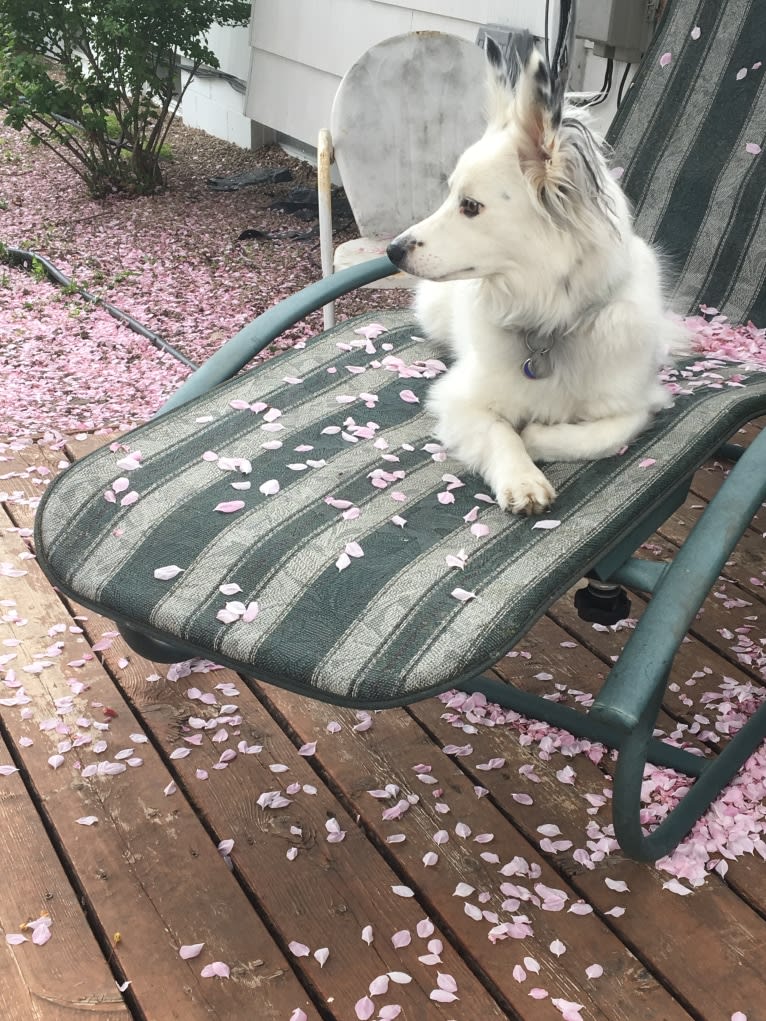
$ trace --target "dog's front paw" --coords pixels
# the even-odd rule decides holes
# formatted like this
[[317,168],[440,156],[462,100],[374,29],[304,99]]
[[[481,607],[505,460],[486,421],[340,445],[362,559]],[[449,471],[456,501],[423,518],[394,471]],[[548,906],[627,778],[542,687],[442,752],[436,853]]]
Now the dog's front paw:
[[498,487],[496,491],[497,500],[501,509],[515,513],[528,515],[539,514],[547,510],[556,498],[556,491],[543,473],[536,469],[534,472],[529,472],[514,478],[512,482],[506,483]]

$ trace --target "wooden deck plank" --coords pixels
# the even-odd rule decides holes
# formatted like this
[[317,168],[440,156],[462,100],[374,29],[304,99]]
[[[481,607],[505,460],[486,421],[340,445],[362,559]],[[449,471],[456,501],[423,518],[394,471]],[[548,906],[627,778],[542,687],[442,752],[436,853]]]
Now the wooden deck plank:
[[[129,1021],[132,1016],[77,901],[77,894],[72,888],[25,787],[19,772],[0,778],[0,858],[3,874],[3,890],[0,902],[0,1017],[27,1021],[54,1021],[90,1017],[106,1021]],[[30,931],[25,932],[29,942],[10,946],[4,937],[11,933],[21,933],[24,925],[46,914],[55,915],[52,938],[43,947],[32,944]],[[10,765],[12,761],[8,746],[0,736],[0,762]]]
[[[90,654],[82,638],[64,632],[61,656],[49,656],[50,665],[37,674],[24,672],[25,667],[36,663],[34,656],[51,645],[50,628],[54,624],[74,625],[34,561],[24,561],[25,576],[4,579],[4,594],[13,600],[15,611],[29,623],[10,629],[21,642],[14,665],[30,699],[28,720],[15,708],[2,708],[2,720],[38,798],[38,806],[62,846],[86,898],[99,922],[101,943],[112,941],[114,970],[131,981],[129,993],[154,1021],[191,1021],[246,1016],[257,996],[259,1017],[283,1021],[299,1006],[316,1019],[305,993],[182,794],[166,798],[162,792],[171,779],[150,742],[135,746],[145,764],[123,775],[84,781],[71,761],[54,770],[47,762],[62,736],[53,731],[41,732],[39,723],[57,718],[56,699],[72,696],[71,675],[87,684],[87,694],[74,698],[76,715],[92,718],[106,705],[115,712],[106,735],[111,755],[136,743],[131,736],[143,730],[94,657],[81,668],[68,665]],[[1,559],[15,563],[24,548],[19,538],[6,530],[10,520],[0,515]],[[232,980],[200,978],[201,967],[214,959],[232,964]],[[202,956],[184,963],[178,956],[180,944],[206,943]],[[83,764],[99,760],[85,745],[80,754]],[[95,815],[99,822],[91,827],[78,825],[76,819]],[[63,713],[63,721],[71,725],[73,713]],[[30,738],[34,744],[24,748],[20,738]]]
[[[285,944],[297,940],[313,951],[326,946],[331,954],[323,968],[311,957],[296,957],[294,964],[339,1017],[352,1019],[356,1002],[367,994],[370,983],[385,972],[404,971],[413,977],[410,985],[392,986],[381,1002],[395,1002],[404,1007],[406,1017],[442,1016],[429,996],[436,986],[435,968],[418,963],[430,939],[440,939],[444,945],[438,970],[451,974],[457,982],[460,998],[485,1021],[505,1018],[504,1010],[479,983],[439,928],[424,940],[413,936],[425,910],[418,899],[394,897],[389,890],[403,882],[312,768],[240,678],[229,671],[193,675],[175,684],[161,680],[147,687],[145,675],[168,669],[140,659],[118,638],[104,654],[106,663],[167,756],[178,746],[189,717],[213,718],[219,710],[186,697],[190,685],[215,695],[217,683],[233,685],[225,697],[242,717],[241,726],[228,728],[231,739],[214,745],[209,736],[187,757],[174,763],[181,786],[218,837],[235,839],[231,856],[239,879],[262,906]],[[287,789],[292,784],[313,785],[315,794],[298,791],[289,795],[293,804],[281,810],[262,809],[255,804],[262,792]],[[261,754],[241,755],[224,770],[214,769],[224,749],[233,749],[240,740],[263,747]],[[111,625],[92,613],[83,624],[93,640]],[[404,929],[413,932],[412,946],[397,950],[391,945],[391,936]],[[339,843],[328,843],[327,822],[334,818],[346,836]],[[369,947],[362,939],[362,930],[370,924],[375,938]],[[292,846],[298,852],[291,862],[285,854]],[[288,767],[278,774],[270,769],[273,764]],[[200,768],[209,775],[203,782],[196,775]],[[116,665],[124,656],[130,661],[122,669]]]
[[[540,880],[510,879],[531,888],[538,881],[558,890],[565,884],[549,865],[488,800],[478,799],[472,786],[483,782],[481,772],[469,783],[455,764],[439,750],[405,710],[387,710],[376,714],[373,727],[361,736],[353,734],[354,713],[317,703],[263,684],[264,695],[305,741],[317,740],[317,757],[381,845],[393,833],[404,833],[407,840],[390,846],[410,884],[421,890],[491,983],[500,988],[523,1019],[549,1017],[548,1008],[527,997],[531,985],[547,988],[552,996],[585,1003],[589,1018],[625,1021],[683,1018],[687,1016],[596,916],[539,910],[524,902],[517,911],[530,916],[535,934],[521,941],[490,943],[487,936],[491,922],[467,919],[463,899],[453,894],[461,881],[491,896],[481,907],[498,912],[502,920],[510,920],[514,912],[502,911],[499,866],[480,859],[481,849],[497,852],[503,865],[518,855],[540,868]],[[370,797],[366,790],[379,786],[382,777],[401,788],[395,800],[417,795],[419,803],[395,822],[382,821],[381,803]],[[441,791],[439,802],[450,807],[444,816],[436,810],[432,787],[418,781],[413,767],[419,764],[431,765]],[[528,955],[539,961],[541,973],[520,986],[511,972]],[[440,701],[432,699],[409,707],[415,718],[432,720],[444,709]],[[492,833],[494,839],[485,846],[459,837],[454,830],[459,821],[469,825],[473,834]],[[589,964],[609,960],[609,982],[589,982],[584,973]],[[330,741],[326,739],[326,725],[332,719],[340,720],[344,729]],[[555,939],[563,940],[570,950],[559,958],[548,948]],[[434,867],[424,867],[421,856],[428,851],[438,852],[440,859]],[[433,836],[443,828],[451,837],[443,846],[434,843]],[[552,801],[549,818],[557,817],[557,801]],[[480,903],[476,897],[468,896],[475,908]]]

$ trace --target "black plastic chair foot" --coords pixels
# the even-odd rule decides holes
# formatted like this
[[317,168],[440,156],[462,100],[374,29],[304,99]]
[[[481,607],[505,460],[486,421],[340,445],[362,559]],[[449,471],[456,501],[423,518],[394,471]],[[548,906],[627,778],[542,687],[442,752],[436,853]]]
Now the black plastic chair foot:
[[129,646],[137,653],[147,659],[158,662],[169,663],[180,662],[190,658],[193,654],[181,647],[155,639],[142,632],[123,624],[118,624],[118,630]]
[[575,593],[574,604],[579,617],[587,622],[605,625],[612,625],[629,616],[631,605],[630,600],[625,589],[618,585],[591,580],[586,587],[580,589]]

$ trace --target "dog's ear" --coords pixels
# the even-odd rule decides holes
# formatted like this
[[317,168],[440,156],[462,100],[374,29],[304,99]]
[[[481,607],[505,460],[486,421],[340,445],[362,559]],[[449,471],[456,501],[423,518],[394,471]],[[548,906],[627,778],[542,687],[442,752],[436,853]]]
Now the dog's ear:
[[561,0],[561,17],[551,67],[536,47],[530,51],[525,61],[514,90],[514,119],[521,132],[520,157],[522,167],[539,195],[543,192],[557,154],[565,95],[568,82],[575,35],[575,0]]
[[507,127],[511,119],[513,106],[513,88],[523,71],[525,65],[534,48],[534,39],[529,32],[523,31],[513,36],[509,61],[491,35],[485,35],[483,42],[488,64],[487,95],[487,122],[489,130],[501,130]]

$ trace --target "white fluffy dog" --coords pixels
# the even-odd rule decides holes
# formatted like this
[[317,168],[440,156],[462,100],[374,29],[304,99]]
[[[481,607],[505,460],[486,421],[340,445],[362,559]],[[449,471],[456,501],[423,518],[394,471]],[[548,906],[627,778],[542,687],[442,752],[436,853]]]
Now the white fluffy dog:
[[600,141],[590,132],[581,110],[565,104],[566,51],[553,72],[528,37],[513,88],[499,50],[489,41],[490,89],[487,132],[462,155],[451,178],[448,198],[437,211],[393,240],[388,255],[401,269],[424,279],[416,298],[417,317],[428,335],[449,344],[455,361],[432,388],[428,404],[437,420],[437,436],[458,459],[485,478],[503,509],[530,514],[547,510],[556,492],[534,461],[594,459],[613,455],[638,434],[671,398],[657,376],[661,365],[684,348],[684,332],[666,317],[658,259],[654,251],[634,234],[628,202],[607,167]]

